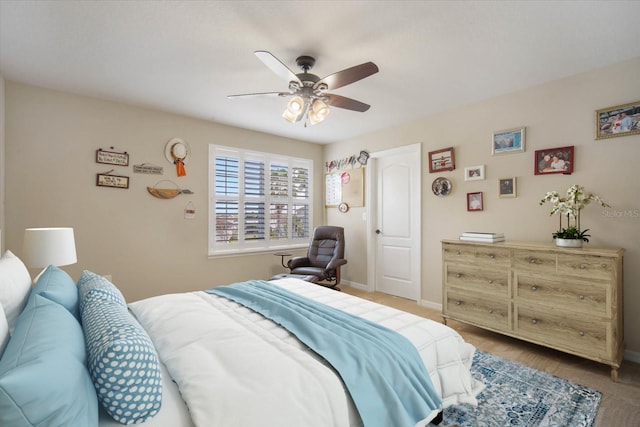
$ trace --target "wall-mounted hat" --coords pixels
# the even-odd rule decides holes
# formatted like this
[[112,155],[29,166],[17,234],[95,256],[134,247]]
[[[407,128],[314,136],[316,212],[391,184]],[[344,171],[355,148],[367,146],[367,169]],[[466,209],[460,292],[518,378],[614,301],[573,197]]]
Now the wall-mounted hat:
[[175,164],[176,160],[182,160],[182,164],[187,164],[190,158],[191,152],[189,144],[185,141],[179,138],[173,138],[166,144],[165,149],[165,156],[170,163]]

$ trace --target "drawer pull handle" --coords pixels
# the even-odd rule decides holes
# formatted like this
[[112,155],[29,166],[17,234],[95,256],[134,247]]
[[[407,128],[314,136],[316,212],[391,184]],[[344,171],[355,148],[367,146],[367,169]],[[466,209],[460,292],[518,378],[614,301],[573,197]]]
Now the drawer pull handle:
[[581,337],[585,336],[585,333],[582,331],[580,331],[579,334]]
[[536,323],[537,325],[538,321],[537,319],[533,319],[532,318],[531,323],[535,325]]
[[603,263],[602,265],[601,263],[601,268],[603,268],[603,269],[607,267],[607,265]]
[[491,254],[490,253],[489,258],[494,259],[495,257],[495,255]]
[[538,288],[536,287],[538,286],[533,285],[535,286],[531,286],[531,290],[532,292],[536,292]]
[[584,295],[579,295],[579,297],[577,297],[581,300],[584,300],[585,296],[584,298]]
[[493,314],[493,309],[491,309],[487,312],[489,312],[489,314]]
[[530,263],[532,264],[536,264],[537,262],[538,261],[534,258],[532,258],[531,260],[530,258]]
[[462,253],[458,250],[457,252],[456,250],[456,254],[459,255]]
[[462,274],[458,273],[456,274],[456,278],[458,278],[462,277]]
[[461,301],[456,301],[455,304],[457,305],[461,305]]
[[581,269],[585,269],[586,267],[586,265],[585,264],[581,264],[579,268]]
[[489,280],[488,281],[489,284],[493,284],[493,280],[491,279]]

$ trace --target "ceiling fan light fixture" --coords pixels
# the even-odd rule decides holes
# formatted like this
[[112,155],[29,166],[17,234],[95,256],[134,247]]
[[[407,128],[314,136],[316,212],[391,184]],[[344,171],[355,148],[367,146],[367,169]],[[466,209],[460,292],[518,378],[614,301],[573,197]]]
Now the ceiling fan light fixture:
[[294,123],[299,120],[299,118],[304,108],[304,101],[301,97],[297,96],[290,100],[288,104],[286,109],[283,114],[283,118],[292,123]]
[[322,122],[330,112],[328,105],[324,102],[320,100],[315,100],[310,108],[308,116],[310,121],[312,125]]

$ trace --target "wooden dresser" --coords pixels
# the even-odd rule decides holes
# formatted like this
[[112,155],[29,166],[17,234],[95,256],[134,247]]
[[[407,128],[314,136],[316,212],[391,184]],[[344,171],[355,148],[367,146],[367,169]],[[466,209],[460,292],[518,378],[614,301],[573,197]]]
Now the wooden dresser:
[[578,249],[558,248],[551,244],[515,242],[506,242],[490,244],[451,240],[442,242],[443,268],[443,320],[453,319],[606,364],[611,366],[611,378],[617,382],[619,368],[623,355],[623,248],[584,248]]

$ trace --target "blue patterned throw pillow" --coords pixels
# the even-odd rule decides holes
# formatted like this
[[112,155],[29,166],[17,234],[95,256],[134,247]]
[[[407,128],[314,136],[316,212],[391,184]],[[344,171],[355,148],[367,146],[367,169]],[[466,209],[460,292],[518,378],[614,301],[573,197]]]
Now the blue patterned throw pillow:
[[157,414],[161,406],[162,392],[162,380],[159,362],[152,342],[147,334],[128,312],[126,307],[115,299],[108,297],[102,292],[93,291],[86,294],[82,308],[82,322],[87,346],[88,368],[98,396],[98,400],[107,412],[117,421],[123,424],[129,424],[143,422]]
[[103,299],[115,302],[126,308],[126,301],[119,289],[104,277],[89,271],[85,269],[82,273],[78,281],[78,288],[79,310],[81,316],[85,304],[90,295],[95,294],[94,297],[99,297]]

